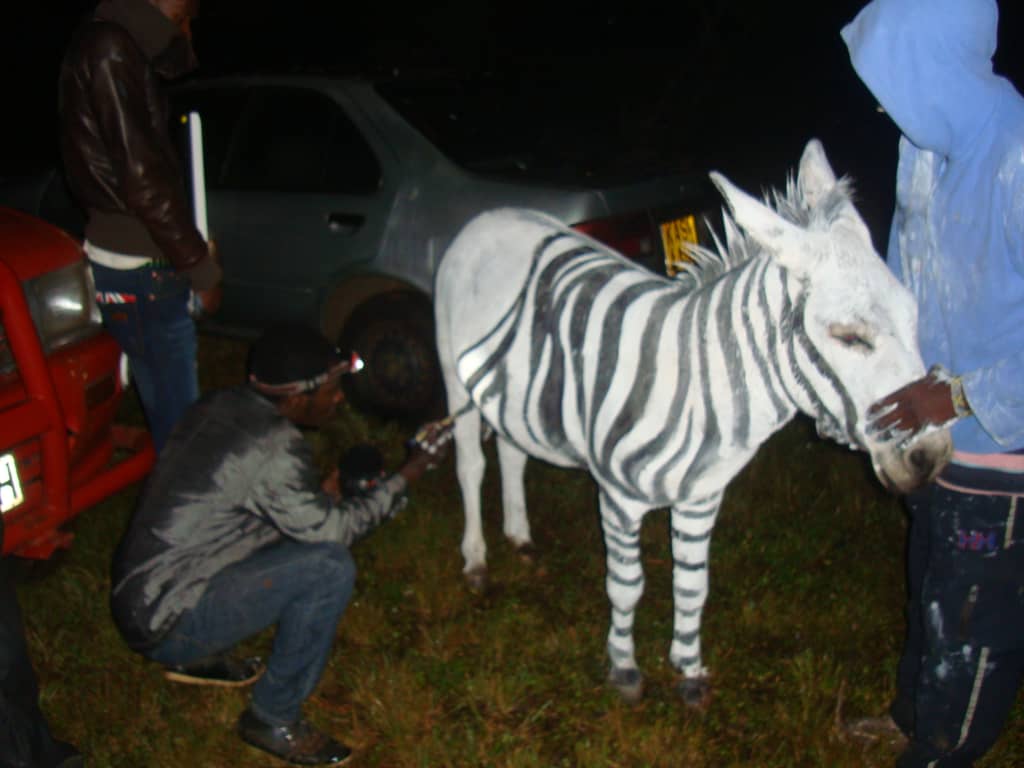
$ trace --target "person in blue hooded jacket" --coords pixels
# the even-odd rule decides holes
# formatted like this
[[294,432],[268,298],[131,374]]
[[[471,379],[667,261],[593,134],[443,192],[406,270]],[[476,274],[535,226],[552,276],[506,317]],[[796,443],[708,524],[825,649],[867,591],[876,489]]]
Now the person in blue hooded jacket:
[[897,766],[968,766],[990,749],[1007,721],[1024,669],[1024,504],[1024,350],[1024,100],[1009,81],[993,72],[992,60],[997,44],[998,10],[995,0],[873,0],[841,31],[857,74],[901,131],[895,209],[887,259],[894,273],[913,291],[919,304],[919,343],[930,374],[873,405],[874,429],[901,440],[936,426],[952,424],[955,451],[952,463],[931,485],[909,496],[907,637],[899,666],[891,720],[910,740]]

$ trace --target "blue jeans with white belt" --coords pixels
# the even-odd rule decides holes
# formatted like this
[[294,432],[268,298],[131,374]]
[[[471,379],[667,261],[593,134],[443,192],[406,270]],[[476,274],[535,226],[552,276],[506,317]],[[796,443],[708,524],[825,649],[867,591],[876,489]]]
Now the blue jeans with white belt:
[[117,340],[128,358],[131,371],[156,451],[160,452],[172,429],[186,408],[199,397],[196,357],[197,349],[195,324],[188,311],[190,283],[172,268],[152,265],[126,270],[114,269],[91,261],[98,302],[106,330]]

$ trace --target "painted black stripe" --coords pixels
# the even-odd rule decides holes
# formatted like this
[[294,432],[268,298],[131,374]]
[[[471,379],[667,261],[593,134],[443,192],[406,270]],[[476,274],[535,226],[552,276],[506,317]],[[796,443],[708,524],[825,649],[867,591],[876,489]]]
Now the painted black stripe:
[[694,590],[678,587],[674,587],[673,592],[675,596],[681,599],[695,599],[703,596],[705,593],[699,590]]
[[685,633],[677,632],[673,632],[673,638],[682,644],[689,645],[695,643],[699,638],[699,630],[693,630],[695,631]]
[[[521,404],[523,410],[521,417],[532,439],[547,444],[573,458],[576,463],[583,464],[583,458],[570,444],[565,434],[562,401],[566,378],[564,350],[558,337],[558,323],[572,294],[572,285],[580,281],[587,272],[604,262],[599,253],[595,255],[590,245],[572,248],[556,256],[538,277],[529,340],[531,374],[526,395]],[[537,425],[530,419],[527,411],[535,389],[540,391],[540,421]],[[540,363],[546,345],[550,351],[546,372],[540,371]],[[559,293],[559,299],[552,304],[555,293]]]
[[621,550],[639,550],[639,541],[638,536],[634,535],[632,539],[628,540],[624,539],[608,530],[606,530],[605,533],[606,540],[613,544]]
[[609,579],[617,584],[627,587],[636,587],[644,585],[644,576],[642,573],[633,579],[628,579],[624,578],[613,570],[610,570],[608,576]]
[[[666,332],[665,323],[668,314],[684,297],[676,290],[665,291],[655,299],[638,339],[640,353],[633,383],[608,431],[603,444],[599,466],[608,466],[613,452],[621,440],[634,429],[636,420],[648,406],[659,376],[664,376],[664,365],[671,365],[673,361],[658,361],[658,347],[662,334]],[[651,443],[649,440],[640,451],[635,450],[621,460],[622,480],[617,477],[611,478],[623,491],[631,495],[649,495],[641,492],[636,482],[636,472],[649,460]],[[632,343],[624,339],[619,343]],[[598,406],[593,405],[595,414]]]
[[[686,489],[692,484],[693,480],[703,475],[713,463],[718,460],[718,452],[721,442],[717,415],[714,408],[705,407],[704,411],[706,419],[703,432],[693,437],[700,441],[700,445],[686,469],[677,489],[675,498],[685,498]],[[710,380],[708,375],[709,363],[709,349],[705,339],[701,339],[697,351],[700,362],[700,374],[701,395],[705,404],[713,403]],[[688,440],[672,459],[669,464],[678,464],[687,451],[693,452]],[[708,301],[702,293],[702,312],[697,316],[707,319]]]
[[[638,546],[639,540],[639,533],[629,533],[634,523],[608,493],[601,489],[601,501],[602,523],[605,536],[622,534],[620,535],[627,537],[627,542],[633,542],[633,544],[628,544],[624,546]],[[610,510],[615,515],[615,519],[609,519],[606,512]]]
[[[660,330],[661,324],[657,318],[648,317],[640,337],[641,360],[628,393],[620,402],[614,404],[616,415],[599,449],[596,443],[596,418],[606,399],[617,368],[619,351],[624,344],[636,343],[635,340],[623,338],[622,321],[627,310],[638,299],[654,291],[664,290],[664,282],[647,281],[631,286],[622,292],[613,303],[600,331],[599,346],[602,351],[590,401],[589,452],[597,467],[609,467],[612,453],[619,442],[633,427],[637,418],[647,405],[658,371],[657,363],[651,345],[658,343],[653,330]],[[679,298],[675,291],[659,298],[655,306],[662,320],[670,305]],[[613,484],[631,495],[635,495],[635,488],[627,487],[616,477],[610,474],[602,479]]]
[[[853,426],[856,422],[856,410],[847,390],[810,340],[803,321],[807,297],[805,292],[800,294],[791,314],[791,332],[788,338],[788,348],[791,370],[798,384],[811,403],[812,415],[817,421],[819,432],[835,437],[842,435],[853,441],[852,432]],[[846,427],[841,426],[840,419],[827,408],[818,391],[798,363],[797,346],[807,358],[812,369],[832,387],[842,403]]]
[[804,320],[803,315],[806,304],[806,293],[799,293],[795,305],[787,294],[783,309],[784,323],[783,334],[786,342],[791,371],[805,397],[813,401],[816,401],[816,394],[805,374],[799,367],[796,353],[797,337],[801,332]]
[[[582,341],[595,298],[611,276],[622,269],[622,265],[611,261],[604,254],[598,254],[586,269],[574,270],[557,281],[558,300],[544,308],[539,304],[535,305],[538,313],[547,316],[547,324],[537,327],[531,340],[531,346],[542,352],[545,337],[550,342],[552,352],[547,374],[540,386],[540,420],[539,431],[549,443],[571,453],[578,462],[583,463],[584,459],[571,449],[564,431],[563,401],[566,376],[566,365],[572,365],[577,383],[576,406],[581,423],[586,424],[582,356],[577,355],[567,360],[566,353],[572,354],[583,349]],[[560,319],[565,315],[570,300],[572,304],[569,323],[569,350],[565,348],[559,336]],[[548,282],[555,283],[554,272]]]
[[835,437],[841,435],[847,437],[850,442],[854,442],[853,433],[857,418],[856,408],[848,390],[811,341],[807,335],[805,327],[801,324],[796,335],[801,347],[813,367],[828,383],[839,397],[842,404],[843,418],[841,422],[838,416],[825,408],[823,403],[819,398],[820,410],[816,415],[820,422],[824,422],[823,433]]
[[504,355],[511,344],[521,321],[521,317],[525,303],[533,278],[544,252],[554,243],[569,235],[564,232],[557,232],[543,239],[534,250],[527,278],[516,298],[502,317],[493,328],[459,355],[459,360],[482,347],[489,347],[491,340],[505,324],[509,324],[504,336],[491,353],[472,375],[467,377],[465,385],[467,390],[472,392],[481,378],[487,375]]
[[[743,340],[736,337],[732,317],[740,277],[744,275],[747,270],[717,282],[718,294],[714,311],[718,340],[717,351],[722,357],[725,367],[733,413],[733,420],[730,431],[733,442],[745,446],[749,440],[750,428],[749,391],[744,372],[742,350]],[[706,372],[704,378],[710,382]],[[722,425],[723,432],[727,425]]]
[[673,528],[671,533],[672,538],[680,542],[691,543],[705,542],[710,539],[712,532],[712,528],[710,528],[702,534],[693,534],[680,531]]
[[[781,381],[777,357],[769,362],[766,352],[776,356],[776,329],[767,294],[768,268],[770,263],[766,258],[756,261],[748,287],[748,291],[744,298],[744,305],[749,309],[743,315],[750,343],[749,349],[753,356],[765,389],[768,393],[776,413],[776,420],[781,420],[790,410],[773,384],[771,373],[773,368]],[[755,314],[764,319],[764,323],[767,330],[767,339],[760,343],[753,328],[753,318]],[[752,288],[757,287],[756,298]],[[775,269],[774,274],[778,275],[779,271]]]
[[690,572],[698,572],[707,568],[707,561],[689,562],[678,560],[674,560],[674,566]]
[[620,553],[611,548],[606,548],[607,558],[623,566],[635,565],[639,563],[641,559],[639,555],[631,556]]
[[716,514],[720,506],[723,493],[721,491],[704,498],[687,500],[687,507],[681,509],[677,506],[672,510],[673,523],[674,525],[676,516],[689,520],[703,520]]
[[[648,460],[650,456],[661,456],[671,441],[677,437],[679,428],[682,424],[684,432],[681,448],[675,455],[667,458],[653,474],[651,486],[655,499],[664,503],[669,503],[679,498],[675,489],[665,489],[665,476],[686,452],[693,437],[693,421],[690,417],[684,421],[682,417],[688,397],[692,395],[690,388],[695,377],[693,367],[685,362],[693,360],[690,342],[692,329],[702,318],[703,294],[694,294],[687,303],[679,319],[679,324],[676,330],[679,339],[678,372],[676,387],[668,407],[664,426],[649,442],[634,454],[637,460]],[[635,477],[639,467],[635,467],[630,461],[628,476]]]

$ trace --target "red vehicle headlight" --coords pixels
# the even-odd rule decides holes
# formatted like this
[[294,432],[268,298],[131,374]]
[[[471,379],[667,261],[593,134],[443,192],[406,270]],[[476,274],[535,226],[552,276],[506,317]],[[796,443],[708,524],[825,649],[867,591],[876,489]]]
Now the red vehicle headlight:
[[38,333],[44,349],[49,352],[97,334],[101,327],[101,317],[95,301],[95,286],[87,263],[83,260],[25,281],[24,286],[27,301]]

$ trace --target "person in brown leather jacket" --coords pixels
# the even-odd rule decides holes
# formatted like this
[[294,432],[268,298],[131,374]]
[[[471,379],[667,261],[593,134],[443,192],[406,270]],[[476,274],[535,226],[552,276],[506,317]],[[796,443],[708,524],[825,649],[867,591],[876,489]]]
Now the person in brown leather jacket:
[[198,12],[199,0],[103,0],[74,34],[62,64],[59,79],[60,146],[70,188],[87,213],[85,250],[90,261],[104,324],[125,350],[157,452],[182,413],[198,396],[195,324],[189,312],[190,297],[196,297],[202,310],[214,312],[219,302],[220,269],[211,248],[195,226],[182,165],[171,140],[168,101],[162,83],[192,71],[198,65],[191,44],[191,22]]

